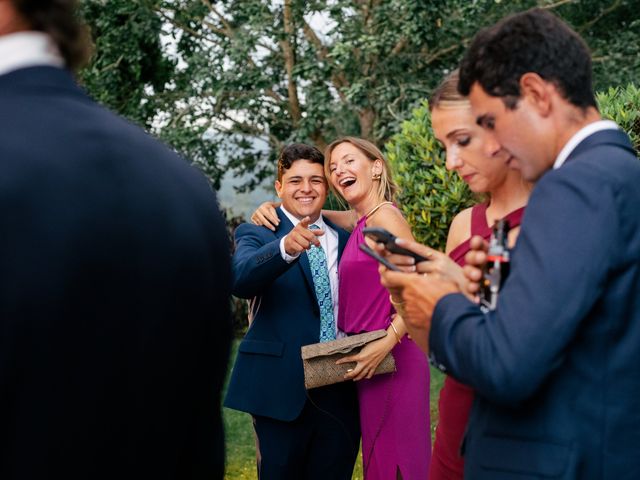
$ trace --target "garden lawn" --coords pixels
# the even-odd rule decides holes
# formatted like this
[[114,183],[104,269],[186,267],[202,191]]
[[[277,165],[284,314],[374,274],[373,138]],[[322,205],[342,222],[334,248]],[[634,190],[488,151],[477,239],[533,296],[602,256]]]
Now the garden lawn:
[[[255,449],[255,442],[251,418],[249,414],[229,409],[223,407],[223,412],[226,440],[226,480],[256,480]],[[431,397],[431,431],[433,436],[438,417],[437,408],[439,394],[445,376],[438,370],[431,368]],[[362,462],[359,454],[352,480],[362,480]],[[238,341],[234,341],[230,365],[231,369],[237,351]]]

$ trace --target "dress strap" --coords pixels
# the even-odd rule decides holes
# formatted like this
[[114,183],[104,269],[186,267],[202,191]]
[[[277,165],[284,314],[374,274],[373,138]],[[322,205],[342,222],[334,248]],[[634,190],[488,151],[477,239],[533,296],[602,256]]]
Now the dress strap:
[[365,218],[369,218],[372,215],[381,207],[388,204],[392,204],[394,203],[390,201],[386,201],[379,204],[369,211],[365,216]]
[[515,227],[520,226],[522,217],[524,213],[526,207],[522,207],[516,210],[515,210],[508,214],[505,218],[509,221],[510,227],[510,228],[514,228]]
[[488,231],[490,235],[491,229],[486,220],[486,212],[488,205],[487,201],[472,207],[471,218],[471,236],[478,235],[485,237]]

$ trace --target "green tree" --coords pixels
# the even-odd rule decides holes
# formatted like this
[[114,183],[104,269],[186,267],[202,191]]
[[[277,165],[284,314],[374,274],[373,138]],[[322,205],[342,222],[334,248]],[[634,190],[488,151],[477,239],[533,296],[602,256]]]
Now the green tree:
[[[81,76],[91,94],[135,121],[140,122],[204,168],[216,185],[225,169],[252,174],[248,189],[273,172],[274,159],[281,146],[292,141],[305,141],[323,147],[337,136],[348,134],[367,138],[382,146],[446,72],[454,68],[475,31],[507,14],[537,5],[554,10],[581,32],[593,49],[598,87],[626,82],[639,73],[640,27],[637,17],[638,0],[558,0],[471,0],[280,0],[220,0],[84,0],[83,13],[93,29],[97,51],[92,64]],[[268,148],[258,147],[266,141]]]

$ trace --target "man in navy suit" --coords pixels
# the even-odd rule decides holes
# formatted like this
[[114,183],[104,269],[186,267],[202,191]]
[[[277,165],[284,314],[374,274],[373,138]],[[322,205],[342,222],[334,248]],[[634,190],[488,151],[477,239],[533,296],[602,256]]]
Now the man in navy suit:
[[[640,245],[640,163],[627,136],[612,122],[600,119],[591,85],[591,62],[587,47],[577,34],[546,10],[534,9],[505,19],[478,33],[460,67],[460,93],[469,94],[479,125],[494,131],[499,143],[512,153],[526,180],[536,181],[512,258],[512,268],[494,312],[485,313],[445,280],[405,273],[383,272],[383,281],[398,301],[405,301],[403,316],[412,327],[414,336],[427,334],[432,363],[478,391],[462,449],[465,457],[465,479],[640,479]],[[472,264],[487,258],[485,252],[471,251],[467,258]],[[472,267],[468,274],[477,282],[481,271]],[[423,249],[414,243],[409,247],[420,253]]]
[[136,127],[96,104],[76,85],[69,69],[80,64],[85,46],[74,12],[74,1],[0,0],[0,477],[4,479],[222,479],[224,456],[220,401],[231,336],[229,312],[230,258],[224,222],[207,180],[172,151]]
[[[352,381],[305,391],[300,347],[320,340],[321,313],[310,266],[310,248],[319,246],[325,252],[334,318],[330,318],[331,335],[341,334],[336,331],[338,281],[336,268],[349,234],[322,217],[321,210],[327,195],[327,183],[323,171],[324,156],[316,148],[301,144],[293,144],[284,148],[278,161],[278,179],[274,185],[283,205],[277,211],[280,222],[274,231],[250,224],[242,224],[235,230],[236,250],[233,260],[234,282],[233,293],[242,298],[252,299],[253,320],[245,337],[240,345],[224,406],[252,413],[258,444],[258,472],[260,480],[331,479],[350,479],[359,447],[359,426],[356,391]],[[313,231],[314,224],[321,228]]]

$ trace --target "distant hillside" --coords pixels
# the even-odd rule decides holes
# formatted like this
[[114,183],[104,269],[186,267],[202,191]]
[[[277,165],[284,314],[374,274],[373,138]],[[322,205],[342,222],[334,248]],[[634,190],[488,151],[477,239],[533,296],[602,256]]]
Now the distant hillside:
[[234,187],[240,185],[247,180],[242,177],[235,177],[229,170],[224,176],[221,182],[221,188],[217,193],[222,208],[231,210],[233,215],[242,215],[247,221],[252,212],[263,202],[269,200],[277,200],[273,184],[273,180],[266,181],[261,185],[250,192],[244,193],[239,193],[235,192]]

